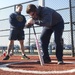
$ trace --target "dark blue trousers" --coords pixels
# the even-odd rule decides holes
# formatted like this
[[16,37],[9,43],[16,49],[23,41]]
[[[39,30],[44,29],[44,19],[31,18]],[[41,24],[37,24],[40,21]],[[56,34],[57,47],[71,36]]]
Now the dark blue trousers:
[[42,32],[41,36],[40,40],[41,38],[41,43],[42,49],[44,53],[43,58],[45,59],[43,60],[48,60],[49,59],[50,60],[48,51],[48,47],[52,33],[54,32],[54,38],[56,45],[56,56],[58,61],[62,61],[63,60],[62,56],[63,58],[63,45],[62,36],[64,28],[64,21],[62,21],[56,24],[56,25],[51,28],[44,27]]

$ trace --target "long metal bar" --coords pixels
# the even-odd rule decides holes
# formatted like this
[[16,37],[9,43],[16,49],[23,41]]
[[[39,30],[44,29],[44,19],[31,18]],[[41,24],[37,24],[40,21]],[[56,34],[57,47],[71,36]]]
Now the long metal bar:
[[[29,48],[30,46],[30,41],[31,35],[30,37],[31,33],[31,29],[29,27]],[[29,49],[29,54],[30,52],[30,47]]]
[[39,5],[41,6],[45,6],[45,0],[39,0]]
[[74,40],[73,35],[73,30],[72,19],[72,11],[71,4],[71,0],[69,0],[69,4],[70,12],[70,19],[71,31],[71,37],[72,49],[72,55],[74,58],[74,43],[73,38]]

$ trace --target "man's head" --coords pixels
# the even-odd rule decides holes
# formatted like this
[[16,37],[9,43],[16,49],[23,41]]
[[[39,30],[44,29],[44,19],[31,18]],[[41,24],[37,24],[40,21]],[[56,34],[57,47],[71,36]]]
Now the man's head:
[[26,9],[26,13],[28,14],[33,18],[37,18],[37,7],[33,4],[29,4]]
[[17,12],[21,13],[23,6],[21,4],[17,4],[19,5],[16,5],[16,12]]

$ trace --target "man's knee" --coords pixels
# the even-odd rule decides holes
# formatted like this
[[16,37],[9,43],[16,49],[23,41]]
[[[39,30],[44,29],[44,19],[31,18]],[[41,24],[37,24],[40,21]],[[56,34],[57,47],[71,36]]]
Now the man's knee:
[[63,38],[59,38],[61,39],[55,40],[56,45],[57,44],[63,45],[64,43]]

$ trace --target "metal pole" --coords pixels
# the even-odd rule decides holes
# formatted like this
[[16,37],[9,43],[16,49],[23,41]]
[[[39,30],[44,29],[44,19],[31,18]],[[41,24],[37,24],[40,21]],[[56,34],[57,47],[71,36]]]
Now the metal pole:
[[16,10],[16,5],[14,5],[14,13]]
[[[30,33],[31,35],[30,31],[31,31],[29,27],[29,48],[30,46]],[[30,52],[30,47],[29,49],[29,54]]]
[[39,0],[39,5],[41,6],[45,6],[45,0]]
[[69,4],[70,12],[70,19],[71,31],[71,37],[72,49],[72,55],[74,58],[74,47],[73,36],[73,30],[72,19],[72,9],[71,4],[71,0],[69,0]]

